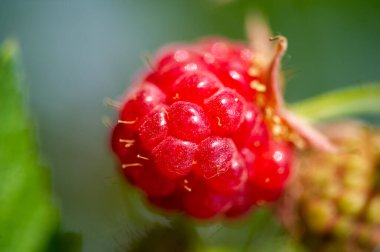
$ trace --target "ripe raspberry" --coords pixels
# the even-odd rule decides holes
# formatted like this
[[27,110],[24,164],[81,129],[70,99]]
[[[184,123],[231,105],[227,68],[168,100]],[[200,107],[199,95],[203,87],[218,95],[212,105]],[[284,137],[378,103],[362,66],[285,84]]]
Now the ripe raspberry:
[[181,177],[187,175],[191,171],[195,154],[197,147],[195,143],[178,139],[173,137],[168,137],[155,147],[152,151],[156,167],[161,173],[170,178],[174,178]]
[[178,45],[162,50],[152,63],[152,69],[142,77],[142,81],[123,99],[118,123],[114,129],[112,137],[112,148],[120,160],[123,173],[131,183],[138,187],[144,192],[151,203],[163,209],[182,211],[195,218],[206,219],[222,215],[234,218],[245,213],[255,204],[275,200],[281,193],[289,175],[292,152],[292,146],[287,139],[273,133],[272,126],[287,127],[286,123],[274,119],[267,112],[273,105],[262,103],[264,95],[271,102],[269,83],[265,83],[267,71],[261,72],[261,65],[255,63],[255,52],[251,51],[246,45],[221,39],[206,39],[193,44]]
[[257,151],[257,155],[253,165],[257,167],[249,176],[253,183],[257,184],[261,188],[271,190],[275,190],[283,187],[285,181],[289,176],[291,160],[292,156],[291,149],[286,143],[278,143],[273,141],[269,141],[265,146],[260,147]]

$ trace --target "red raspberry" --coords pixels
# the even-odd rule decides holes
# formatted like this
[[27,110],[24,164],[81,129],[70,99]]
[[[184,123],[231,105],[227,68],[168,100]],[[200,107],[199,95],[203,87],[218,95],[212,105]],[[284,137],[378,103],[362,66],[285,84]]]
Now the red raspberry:
[[151,69],[130,94],[125,97],[120,113],[120,119],[114,129],[112,137],[112,148],[120,160],[123,173],[132,184],[138,187],[144,192],[151,203],[163,209],[182,211],[196,218],[205,219],[223,215],[235,217],[245,214],[255,203],[274,200],[281,192],[289,174],[292,146],[277,136],[275,141],[268,127],[274,125],[282,127],[266,113],[268,108],[256,102],[259,97],[265,95],[266,84],[261,83],[262,79],[257,71],[253,71],[255,55],[247,46],[221,39],[206,39],[194,44],[169,47],[159,53],[154,61]]
[[196,160],[194,167],[194,172],[201,177],[208,179],[212,178],[221,174],[227,171],[231,165],[231,160],[233,156],[236,151],[233,141],[228,138],[223,138],[214,136],[208,138],[201,142],[198,146],[198,150]]
[[201,107],[193,103],[181,101],[177,101],[171,105],[168,111],[170,134],[177,138],[189,141],[197,142],[201,141],[211,134],[209,121],[206,115]]
[[176,81],[173,85],[173,90],[171,98],[174,101],[178,99],[195,103],[202,106],[205,99],[209,97],[222,87],[222,85],[218,79],[212,73],[206,72],[199,71],[199,72],[185,74]]
[[187,175],[191,170],[193,165],[193,161],[195,157],[195,153],[198,146],[194,142],[185,141],[172,137],[168,137],[155,147],[152,152],[156,166],[156,167],[161,173],[170,178],[175,178]]
[[219,193],[229,195],[233,194],[237,192],[244,187],[247,179],[247,170],[246,165],[244,161],[240,156],[237,155],[231,159],[229,168],[227,166],[227,171],[211,178],[207,181],[210,188]]
[[210,97],[209,99],[205,100],[204,106],[207,114],[211,121],[211,127],[214,134],[221,135],[227,135],[232,133],[238,129],[242,122],[244,117],[245,108],[246,102],[236,91],[228,89],[224,89]]
[[155,147],[163,140],[167,137],[169,126],[168,128],[167,115],[167,107],[160,107],[160,108],[153,110],[150,115],[145,117],[141,120],[141,124],[138,129],[139,137],[144,148],[150,151]]
[[206,181],[198,177],[190,175],[188,178],[183,181],[183,189],[180,189],[183,206],[183,210],[190,215],[197,218],[203,219],[207,219],[227,210],[230,206],[231,201],[229,197],[219,194],[207,188]]
[[151,84],[146,83],[136,90],[132,95],[127,101],[123,107],[120,113],[120,120],[124,121],[126,125],[134,129],[140,124],[142,118],[151,111],[158,105],[164,104],[166,99],[166,95],[156,86]]
[[291,150],[287,143],[279,142],[269,141],[268,143],[257,150],[257,154],[253,166],[258,167],[250,174],[249,178],[252,182],[260,187],[260,188],[270,190],[275,190],[283,187],[284,181],[288,178],[290,171],[290,167],[292,155]]

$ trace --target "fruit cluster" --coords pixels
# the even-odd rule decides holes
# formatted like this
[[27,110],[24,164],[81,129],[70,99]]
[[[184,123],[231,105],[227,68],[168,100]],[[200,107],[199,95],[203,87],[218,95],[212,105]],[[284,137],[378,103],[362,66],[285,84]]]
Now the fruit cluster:
[[335,143],[340,149],[339,155],[315,151],[305,152],[298,156],[295,168],[298,178],[290,183],[284,198],[278,208],[281,219],[289,231],[312,251],[337,251],[358,252],[371,251],[380,246],[380,179],[379,175],[380,159],[380,132],[361,123],[349,121],[345,121],[324,126],[324,131]]
[[163,209],[182,211],[195,218],[206,219],[221,215],[235,217],[247,212],[253,205],[275,200],[281,194],[290,172],[293,145],[279,137],[274,137],[281,127],[281,119],[272,114],[270,107],[265,106],[265,93],[268,87],[265,73],[255,61],[255,53],[243,44],[220,39],[205,39],[193,44],[173,45],[161,51],[150,64],[150,69],[126,95],[122,101],[118,121],[112,133],[112,149],[120,160],[122,172],[130,183],[141,189],[151,203]]

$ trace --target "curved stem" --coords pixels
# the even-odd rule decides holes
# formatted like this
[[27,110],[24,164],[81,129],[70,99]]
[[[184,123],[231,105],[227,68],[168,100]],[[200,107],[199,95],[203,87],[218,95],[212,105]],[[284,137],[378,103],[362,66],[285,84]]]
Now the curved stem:
[[355,115],[372,114],[380,114],[380,83],[377,82],[338,90],[330,92],[295,103],[288,106],[289,110],[311,122],[315,122],[319,121]]

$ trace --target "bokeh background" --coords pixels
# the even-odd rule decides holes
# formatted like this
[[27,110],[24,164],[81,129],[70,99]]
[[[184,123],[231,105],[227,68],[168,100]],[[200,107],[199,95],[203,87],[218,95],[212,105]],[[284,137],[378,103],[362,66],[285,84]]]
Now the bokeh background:
[[260,8],[268,18],[274,33],[285,35],[289,41],[289,49],[284,59],[284,68],[289,78],[287,86],[286,97],[289,102],[295,101],[336,88],[380,79],[380,1],[353,1],[323,0],[267,0],[263,1],[233,0],[167,0],[153,1],[149,0],[81,1],[37,0],[33,1],[17,0],[0,0],[0,41],[12,36],[20,42],[29,98],[27,102],[35,121],[44,163],[52,169],[53,188],[62,216],[62,229],[79,233],[83,236],[83,251],[108,251],[123,250],[133,238],[143,231],[150,222],[165,222],[165,219],[143,207],[138,195],[125,185],[119,178],[115,168],[115,161],[108,148],[109,129],[102,123],[103,116],[114,117],[116,112],[102,103],[108,97],[117,99],[129,84],[136,72],[144,67],[142,57],[148,53],[152,53],[164,44],[175,41],[191,41],[203,36],[220,35],[239,40],[245,40],[244,21],[251,8]]

